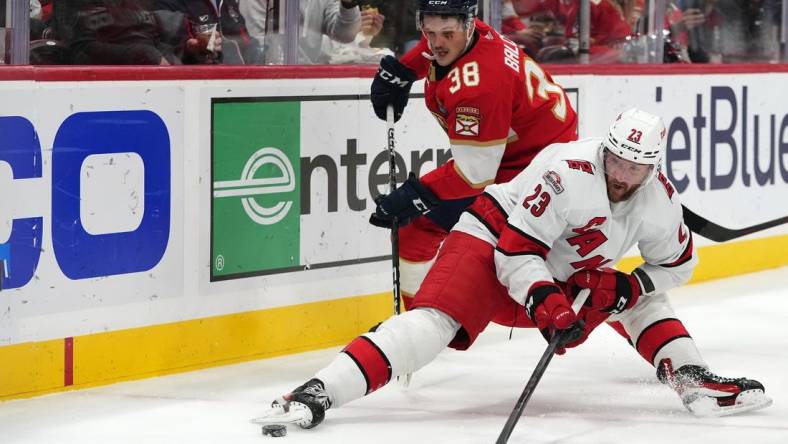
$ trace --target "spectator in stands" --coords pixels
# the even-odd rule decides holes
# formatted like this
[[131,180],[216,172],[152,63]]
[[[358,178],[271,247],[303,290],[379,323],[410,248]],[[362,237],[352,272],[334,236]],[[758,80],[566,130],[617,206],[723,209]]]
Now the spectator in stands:
[[39,0],[30,0],[30,18],[32,19],[41,20],[42,14],[42,9],[41,4]]
[[718,58],[717,62],[722,62],[723,57],[728,63],[776,62],[780,60],[780,50],[779,27],[782,20],[782,10],[780,2],[776,0],[706,0],[716,5],[715,11],[719,19],[719,23],[709,23],[712,19],[707,14],[707,20],[704,24],[709,42],[713,59],[715,51]]
[[182,54],[182,62],[188,64],[218,63],[233,64],[244,64],[248,51],[252,51],[251,46],[252,42],[246,28],[246,23],[240,11],[238,0],[223,0],[219,2],[220,10],[214,0],[154,0],[154,10],[161,11],[181,12],[185,17],[187,26],[186,31],[187,35]]
[[377,8],[364,5],[361,11],[361,27],[353,42],[349,43],[339,43],[330,39],[324,35],[323,38],[324,52],[329,55],[329,64],[336,64],[350,63],[361,64],[378,64],[382,58],[388,55],[394,55],[393,51],[388,48],[381,48],[373,46],[372,42],[381,31],[386,20],[385,16],[379,12]]
[[[356,0],[303,0],[299,2],[301,15],[299,23],[298,64],[323,64],[329,62],[329,55],[324,52],[322,45],[323,35],[342,43],[348,43],[353,41],[361,27],[361,14]],[[269,3],[282,4],[268,0],[242,0],[240,5],[241,15],[246,18],[249,34],[264,50],[262,56],[255,59],[254,63],[283,64],[283,43],[284,23],[278,23],[278,10],[275,6],[268,15]]]
[[416,7],[416,1],[412,0],[360,0],[362,11],[366,8],[374,8],[386,17],[382,30],[371,42],[371,46],[388,48],[394,52],[397,57],[402,55],[416,45],[422,36],[416,27],[415,11]]
[[[579,25],[579,2],[575,0],[513,0],[511,5],[521,21],[526,20],[525,27],[519,30],[511,28],[508,34],[512,39],[512,33],[523,32],[523,38],[513,38],[528,52],[532,54],[536,52],[536,59],[547,62],[575,62],[578,49]],[[643,0],[600,0],[591,2],[590,54],[592,63],[614,63],[618,61],[620,50],[616,47],[632,34],[633,28],[642,13]],[[511,18],[506,15],[508,0],[504,5],[504,25],[517,26]]]
[[[722,55],[721,28],[726,20],[730,25],[730,21],[726,18],[716,0],[679,0],[670,5],[678,12],[672,13],[671,30],[676,40],[684,46],[690,60],[694,63],[720,63]],[[724,9],[732,13],[737,20],[742,17],[742,11],[733,6],[733,2],[728,2]],[[731,29],[727,29],[733,40],[742,43],[747,40],[742,34]],[[758,2],[745,2],[749,5]]]
[[156,65],[167,65],[178,62],[171,48],[160,42],[158,23],[146,0],[61,0],[53,2],[54,25],[56,33],[69,49],[72,64],[118,65],[123,64]]
[[[632,26],[637,20],[630,11],[636,10],[631,4],[639,0],[602,0],[590,4],[591,13],[590,46],[589,50],[592,63],[618,63],[621,51],[616,47],[623,43],[627,37],[632,34]],[[573,39],[578,38],[578,30],[579,2],[568,0],[561,0],[561,13],[567,28],[567,36]]]
[[516,11],[513,4],[512,0],[504,0],[502,4],[502,16],[501,31],[505,36],[513,41],[523,48],[526,53],[533,58],[536,58],[538,52],[543,46],[543,40],[545,27],[543,22],[536,20],[524,22]]
[[[30,3],[30,26],[29,24],[30,38],[31,42],[42,38],[45,31],[50,24],[48,14],[46,17],[42,7],[42,3],[38,0],[31,0]],[[51,14],[51,6],[49,11]]]
[[41,10],[42,8],[41,17],[41,21],[47,22],[51,20],[52,13],[53,7],[53,0],[40,0]]

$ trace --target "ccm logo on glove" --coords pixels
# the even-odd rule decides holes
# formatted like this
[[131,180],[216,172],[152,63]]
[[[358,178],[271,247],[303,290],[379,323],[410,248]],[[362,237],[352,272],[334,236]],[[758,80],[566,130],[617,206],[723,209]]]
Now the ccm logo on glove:
[[417,76],[409,69],[393,56],[386,56],[381,60],[379,69],[373,80],[371,87],[371,101],[376,115],[382,120],[386,121],[386,110],[389,105],[393,106],[395,123],[400,119],[408,101],[410,89]]
[[391,228],[393,219],[397,218],[400,226],[404,226],[417,216],[426,213],[441,202],[429,189],[421,183],[412,171],[406,181],[389,195],[380,195],[375,200],[376,208],[370,219],[370,224],[384,228]]
[[410,82],[409,80],[400,78],[381,67],[379,70],[379,76],[383,79],[396,86],[403,87],[401,88],[407,87]]

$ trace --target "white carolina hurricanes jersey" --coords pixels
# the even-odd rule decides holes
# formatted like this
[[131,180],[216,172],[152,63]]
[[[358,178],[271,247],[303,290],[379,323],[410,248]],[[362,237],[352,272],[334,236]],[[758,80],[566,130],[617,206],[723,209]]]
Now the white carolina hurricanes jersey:
[[487,207],[475,205],[465,212],[454,229],[473,235],[496,246],[495,261],[499,280],[508,287],[510,295],[521,305],[534,282],[555,280],[564,281],[578,270],[611,267],[636,244],[645,262],[634,271],[645,294],[662,292],[685,283],[689,279],[697,261],[690,232],[684,224],[678,195],[668,180],[660,173],[645,184],[628,200],[612,204],[608,198],[599,137],[568,143],[551,145],[537,155],[530,165],[510,182],[487,186],[481,199],[488,199]]

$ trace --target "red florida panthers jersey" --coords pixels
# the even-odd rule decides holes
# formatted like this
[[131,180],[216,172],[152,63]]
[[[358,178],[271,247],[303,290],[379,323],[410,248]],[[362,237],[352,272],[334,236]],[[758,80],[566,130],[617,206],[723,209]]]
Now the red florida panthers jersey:
[[453,160],[422,177],[421,181],[441,199],[456,199],[480,194],[486,185],[508,181],[525,168],[540,150],[551,143],[577,140],[577,116],[564,91],[543,68],[521,51],[516,44],[502,36],[483,22],[476,20],[475,39],[470,48],[450,66],[442,67],[430,61],[431,53],[425,38],[413,49],[402,58],[402,62],[416,73],[419,78],[425,78],[425,104],[447,133],[450,140]]

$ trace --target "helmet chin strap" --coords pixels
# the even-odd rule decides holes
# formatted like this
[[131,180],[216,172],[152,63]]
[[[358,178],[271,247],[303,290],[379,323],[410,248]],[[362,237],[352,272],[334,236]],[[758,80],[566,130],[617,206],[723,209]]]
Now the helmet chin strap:
[[466,31],[466,41],[465,46],[461,54],[461,55],[465,53],[468,49],[472,42],[475,29],[475,22],[472,20],[470,20],[470,25],[469,25],[467,30]]

